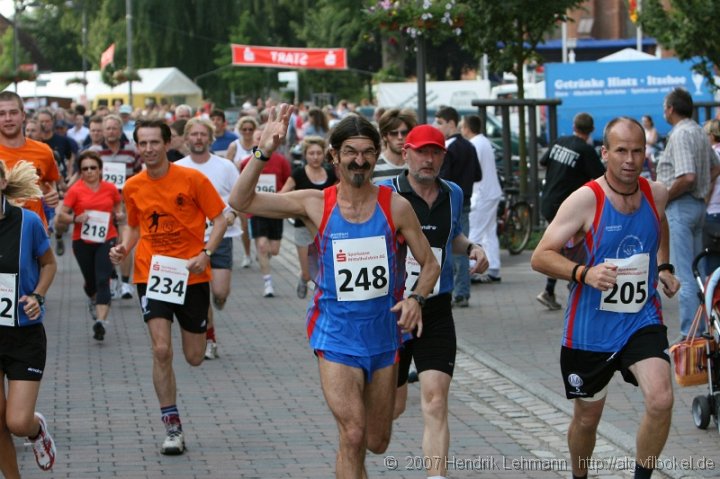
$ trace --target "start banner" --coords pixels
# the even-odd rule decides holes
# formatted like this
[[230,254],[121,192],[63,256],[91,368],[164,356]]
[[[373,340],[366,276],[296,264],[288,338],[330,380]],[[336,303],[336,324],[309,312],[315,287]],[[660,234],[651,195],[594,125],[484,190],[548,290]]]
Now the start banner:
[[258,46],[232,44],[232,64],[240,66],[257,66],[281,68],[314,69],[322,69],[343,70],[348,68],[346,49],[342,48],[293,48]]

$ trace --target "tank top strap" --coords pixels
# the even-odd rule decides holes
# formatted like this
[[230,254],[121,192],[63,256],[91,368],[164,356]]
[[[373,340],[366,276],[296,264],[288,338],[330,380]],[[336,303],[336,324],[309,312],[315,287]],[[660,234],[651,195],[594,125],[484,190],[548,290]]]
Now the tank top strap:
[[657,210],[654,199],[650,183],[647,179],[643,177],[639,177],[639,187],[642,193],[646,199],[652,210],[656,218],[659,222],[660,217]]
[[318,233],[321,237],[323,235],[332,211],[337,203],[337,185],[334,185],[323,190],[324,200],[324,206],[322,219],[318,229]]
[[391,231],[394,232],[396,231],[393,220],[392,216],[391,207],[391,202],[393,191],[391,187],[382,185],[379,186],[378,199],[378,203],[383,212],[385,216]]

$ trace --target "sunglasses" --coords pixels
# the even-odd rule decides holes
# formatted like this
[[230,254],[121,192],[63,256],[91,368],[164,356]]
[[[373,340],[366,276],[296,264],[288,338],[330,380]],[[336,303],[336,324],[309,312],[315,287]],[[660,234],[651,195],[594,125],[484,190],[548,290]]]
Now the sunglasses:
[[409,134],[409,130],[393,130],[388,132],[388,136],[394,137],[398,137],[400,136],[405,137]]
[[253,128],[242,128],[241,131],[246,132],[253,132],[256,130]]
[[81,167],[81,171],[96,170],[98,169],[98,166],[84,166],[86,167]]

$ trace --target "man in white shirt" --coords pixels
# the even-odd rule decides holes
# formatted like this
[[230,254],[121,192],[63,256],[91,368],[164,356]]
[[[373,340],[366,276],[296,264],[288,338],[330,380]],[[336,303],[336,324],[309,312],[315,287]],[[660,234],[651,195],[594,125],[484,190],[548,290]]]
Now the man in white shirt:
[[502,193],[496,169],[494,152],[490,142],[485,136],[480,133],[481,121],[479,115],[466,115],[461,124],[461,134],[472,143],[476,150],[482,173],[482,180],[474,183],[471,201],[469,240],[484,247],[489,263],[489,267],[485,275],[475,274],[471,277],[471,283],[491,283],[500,281],[500,248],[497,233],[497,212]]
[[[232,163],[223,158],[210,153],[210,146],[214,139],[214,127],[211,121],[199,118],[192,118],[186,124],[184,134],[185,141],[190,151],[189,155],[179,160],[175,164],[200,171],[208,178],[226,204],[232,188],[239,176],[239,171]],[[222,310],[230,293],[233,258],[233,238],[240,236],[242,231],[237,221],[238,214],[227,205],[223,214],[227,221],[227,229],[219,246],[211,255],[212,280],[210,284],[211,288],[213,303],[218,310]],[[208,314],[208,326],[206,334],[207,343],[205,355],[205,359],[214,359],[218,357],[214,326],[213,309],[211,304]],[[209,222],[205,232],[205,241],[209,238],[213,225]]]

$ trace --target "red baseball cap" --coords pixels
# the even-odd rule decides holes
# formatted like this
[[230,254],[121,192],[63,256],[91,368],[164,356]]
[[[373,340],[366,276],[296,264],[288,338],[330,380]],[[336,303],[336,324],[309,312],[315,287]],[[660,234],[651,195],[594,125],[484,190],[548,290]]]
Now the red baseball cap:
[[431,125],[424,124],[414,127],[407,136],[404,147],[407,148],[417,149],[427,145],[433,145],[438,147],[445,151],[445,139],[443,133],[438,129]]

